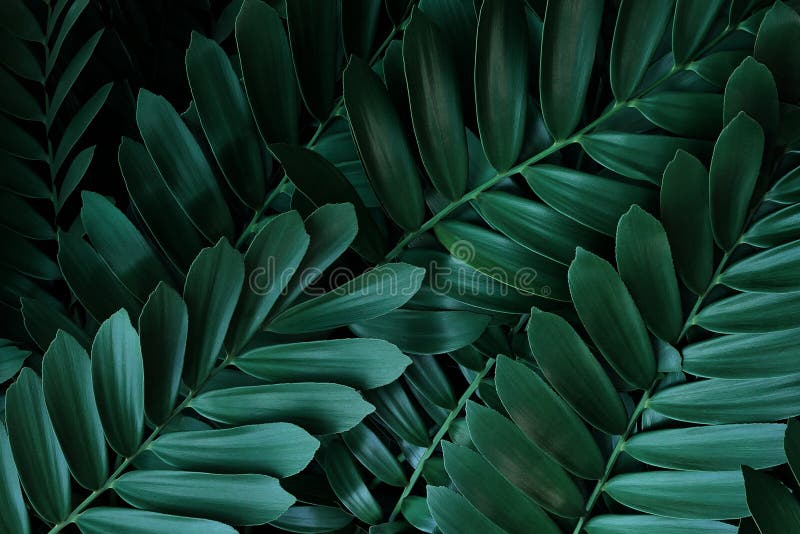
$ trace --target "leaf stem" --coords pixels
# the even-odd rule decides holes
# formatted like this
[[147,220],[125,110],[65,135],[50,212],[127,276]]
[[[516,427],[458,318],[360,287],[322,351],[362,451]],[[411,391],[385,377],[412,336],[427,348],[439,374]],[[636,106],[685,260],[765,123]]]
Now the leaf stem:
[[432,455],[436,449],[453,422],[463,409],[469,399],[480,384],[481,380],[487,375],[492,368],[495,362],[495,358],[489,358],[485,366],[481,372],[476,375],[466,390],[461,396],[457,404],[450,412],[433,438],[431,443],[422,455],[409,480],[402,492],[388,519],[389,523],[393,521],[401,510],[403,502],[409,496],[415,485],[421,475],[427,461]]

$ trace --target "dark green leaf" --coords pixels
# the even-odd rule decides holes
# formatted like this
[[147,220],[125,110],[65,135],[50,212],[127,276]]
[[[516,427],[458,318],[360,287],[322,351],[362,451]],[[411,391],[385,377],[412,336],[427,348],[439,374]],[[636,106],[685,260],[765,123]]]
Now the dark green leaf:
[[168,532],[172,534],[193,534],[200,532],[207,534],[233,534],[237,532],[234,528],[219,522],[190,517],[178,516],[127,508],[92,507],[79,515],[75,522],[83,534],[103,534],[112,531],[122,534],[150,534],[156,532]]
[[290,532],[313,534],[334,531],[345,527],[353,520],[352,516],[339,507],[310,505],[293,505],[280,517],[269,524]]
[[477,510],[462,496],[447,488],[427,486],[428,506],[438,528],[445,534],[500,534],[506,531],[493,523]]
[[26,509],[21,490],[18,471],[14,461],[8,435],[5,424],[0,423],[0,464],[0,526],[8,533],[30,534],[30,527],[28,513]]
[[347,446],[360,463],[382,481],[393,486],[402,487],[408,482],[400,465],[394,455],[373,431],[363,422],[341,435]]
[[695,54],[700,48],[713,23],[716,16],[725,0],[677,0],[673,25],[672,44],[675,65],[681,66],[694,58]]
[[379,523],[383,515],[381,508],[368,489],[352,458],[346,448],[340,441],[336,440],[328,444],[322,452],[322,458],[321,462],[333,491],[347,509],[362,521],[368,524],[374,524]]
[[723,121],[725,126],[742,111],[760,123],[767,137],[774,136],[777,132],[780,119],[778,93],[772,73],[762,64],[748,56],[732,73],[725,88]]
[[788,458],[788,462],[796,480],[800,480],[800,422],[796,419],[790,419],[786,428],[784,444],[786,454]]
[[719,277],[720,283],[741,291],[772,292],[780,293],[800,290],[800,280],[797,275],[800,264],[800,241],[794,241],[760,252],[741,260],[726,268]]
[[724,333],[756,333],[771,332],[795,328],[800,322],[800,292],[779,294],[771,293],[742,293],[718,301],[704,308],[696,315],[694,323],[710,331]]
[[66,161],[72,150],[86,131],[105,103],[112,88],[113,83],[108,83],[100,88],[93,96],[89,98],[77,112],[65,128],[60,141],[55,151],[55,155],[52,164],[52,171],[55,175]]
[[589,534],[640,534],[644,532],[657,532],[661,534],[734,534],[738,531],[734,525],[710,520],[698,520],[667,518],[649,515],[627,515],[599,515],[588,521],[584,527]]
[[800,237],[800,204],[795,204],[773,213],[757,221],[751,225],[743,237],[743,241],[748,244],[758,247],[771,247]]
[[58,330],[62,330],[78,341],[85,348],[90,346],[91,340],[75,323],[48,303],[41,300],[21,297],[22,310],[25,326],[31,337],[41,350],[45,351],[55,337]]
[[780,482],[768,475],[757,471],[749,466],[742,466],[742,471],[744,478],[747,495],[747,504],[759,529],[762,534],[779,534],[800,531],[800,505],[791,491]]
[[754,49],[754,55],[756,59],[767,66],[773,75],[782,101],[793,102],[800,100],[800,45],[800,14],[793,8],[778,0],[767,12],[759,28]]
[[723,107],[723,99],[721,95],[712,93],[690,92],[668,92],[664,91],[649,95],[634,102],[633,106],[655,125],[679,136],[695,137],[707,139],[716,137],[723,125],[721,118]]
[[366,393],[367,399],[375,406],[376,414],[386,426],[404,440],[419,447],[426,447],[429,443],[428,433],[425,424],[415,408],[400,382],[396,381],[386,386]]
[[71,91],[75,83],[90,59],[105,30],[101,29],[91,36],[74,55],[63,71],[53,92],[47,112],[47,124],[53,124],[62,105]]

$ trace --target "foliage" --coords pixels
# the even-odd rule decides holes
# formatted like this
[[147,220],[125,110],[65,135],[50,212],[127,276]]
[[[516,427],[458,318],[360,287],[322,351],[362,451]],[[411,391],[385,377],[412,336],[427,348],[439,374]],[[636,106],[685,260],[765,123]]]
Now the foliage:
[[[169,70],[175,85],[143,75],[152,59],[145,44],[168,41],[120,29],[117,17],[130,17],[134,28],[151,29],[155,8],[65,0],[49,4],[9,0],[0,7],[0,120],[2,271],[3,337],[0,341],[0,380],[7,381],[0,437],[0,524],[2,532],[232,532],[256,527],[294,532],[682,532],[792,532],[799,529],[798,464],[800,268],[800,17],[797,2],[662,0],[652,1],[390,0],[249,0],[175,7],[186,58]],[[92,56],[112,57],[126,50],[125,94],[136,102],[116,132],[119,183],[91,190],[81,184],[95,153],[88,130],[110,93],[107,69],[77,80]],[[114,45],[101,39],[96,13],[104,14]]]

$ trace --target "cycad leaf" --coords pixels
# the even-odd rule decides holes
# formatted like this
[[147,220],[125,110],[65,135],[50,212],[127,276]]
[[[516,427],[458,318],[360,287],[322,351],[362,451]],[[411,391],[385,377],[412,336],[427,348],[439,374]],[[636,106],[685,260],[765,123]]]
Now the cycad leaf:
[[0,526],[7,532],[17,532],[21,534],[30,534],[29,518],[23,498],[18,471],[13,458],[8,433],[4,424],[0,424],[0,465]]
[[271,382],[289,382],[330,381],[365,390],[385,385],[397,379],[411,362],[397,347],[381,339],[336,339],[330,340],[272,345],[251,349],[235,359],[235,365],[246,373]]
[[657,208],[657,192],[646,185],[597,176],[566,168],[552,165],[538,165],[524,169],[522,173],[531,189],[546,203],[557,211],[589,228],[610,236],[614,236],[619,217],[635,203],[651,212]]
[[756,59],[767,66],[774,76],[781,100],[788,102],[797,102],[800,98],[800,37],[800,16],[795,9],[778,0],[767,12],[759,28],[754,49],[754,55]]
[[800,321],[800,291],[790,293],[743,293],[722,299],[702,309],[695,317],[695,324],[713,332],[728,333],[764,333],[791,329],[797,327]]
[[409,443],[422,447],[428,446],[429,440],[425,424],[400,382],[396,381],[381,388],[366,393],[366,397],[375,407],[376,415],[384,424],[401,438]]
[[[526,366],[501,355],[498,359],[495,381],[498,395],[510,417],[525,434],[529,438],[566,469],[585,479],[599,479],[603,474],[605,462],[599,449],[583,423],[561,398],[552,391],[538,375]],[[557,426],[559,432],[551,432]]]
[[736,471],[654,471],[619,475],[611,479],[605,486],[605,491],[616,500],[629,507],[644,512],[662,516],[689,519],[734,519],[750,516],[745,500],[744,483],[741,473]]
[[716,138],[723,125],[722,117],[723,103],[723,96],[713,93],[691,92],[671,92],[663,91],[635,100],[634,107],[651,122],[655,125],[677,135],[707,139]]
[[677,0],[673,25],[672,43],[675,65],[683,65],[694,56],[695,52],[699,49],[712,25],[716,16],[725,0]]
[[3,30],[11,33],[23,39],[34,42],[40,42],[45,38],[41,27],[36,18],[23,0],[10,0],[4,3],[0,9],[0,19],[2,23]]
[[238,525],[257,525],[276,519],[295,502],[295,498],[281,488],[277,479],[264,475],[252,474],[217,474],[176,471],[148,470],[130,472],[123,475],[114,483],[114,490],[127,502],[138,508],[165,513],[204,517]]
[[484,407],[470,401],[467,406],[467,423],[474,443],[481,455],[499,471],[506,479],[524,492],[545,509],[563,517],[578,517],[583,511],[583,497],[572,479],[546,455],[528,440],[520,430],[509,420],[489,408]]
[[20,81],[5,68],[0,68],[0,89],[4,97],[0,102],[0,110],[13,116],[25,120],[43,122],[44,116],[41,106],[36,98],[23,85]]
[[235,534],[236,530],[232,527],[219,522],[198,518],[163,514],[148,511],[126,508],[92,507],[79,515],[75,522],[83,534],[104,534],[110,531],[114,531],[120,534],[151,534],[155,532],[169,532],[173,534],[193,534],[197,532],[202,532],[206,534]]
[[241,255],[222,238],[213,248],[204,249],[196,258],[188,272],[183,292],[188,312],[189,324],[183,377],[190,388],[195,388],[202,384],[212,369],[220,352],[244,282],[244,263]]
[[344,73],[344,97],[354,138],[366,171],[376,195],[392,219],[405,230],[414,231],[423,223],[424,209],[421,183],[410,144],[403,130],[400,119],[391,102],[384,86],[378,77],[363,60],[353,57]]
[[662,223],[669,239],[670,248],[673,254],[679,275],[690,290],[697,294],[704,294],[712,274],[714,245],[709,215],[709,199],[708,173],[699,160],[687,152],[679,150],[665,169],[660,196],[661,214]]
[[683,358],[682,369],[687,372],[699,376],[737,379],[750,378],[764,378],[789,375],[800,372],[800,363],[796,357],[795,350],[800,328],[780,331],[757,334],[737,334],[720,336],[688,345],[682,351]]
[[321,457],[321,462],[333,491],[347,509],[362,521],[368,524],[375,524],[381,521],[383,514],[380,506],[371,494],[346,448],[340,441],[336,440],[328,444],[322,452]]
[[224,200],[211,167],[198,143],[172,106],[162,97],[141,89],[138,96],[136,118],[140,132],[150,155],[178,201],[200,231],[210,240],[215,240],[222,236],[230,237],[233,232],[233,224],[230,212]]
[[549,131],[555,140],[565,139],[572,133],[580,120],[594,60],[596,44],[602,20],[603,0],[567,0],[549,3],[545,17],[542,40],[540,74],[539,81],[542,115]]
[[710,520],[675,519],[650,515],[639,515],[627,514],[625,515],[599,515],[588,521],[584,527],[589,534],[639,534],[643,532],[657,532],[661,534],[685,534],[690,532],[694,534],[736,534],[738,527],[726,523]]
[[237,387],[211,391],[200,395],[191,401],[191,407],[204,416],[212,420],[236,425],[278,422],[287,422],[295,424],[314,434],[329,434],[343,432],[358,424],[363,418],[375,409],[372,405],[364,401],[356,391],[349,387],[336,384],[312,383],[296,383]]
[[620,218],[616,240],[616,259],[620,275],[635,301],[645,322],[653,333],[667,342],[675,342],[680,334],[682,323],[681,301],[669,243],[664,229],[659,221],[638,206],[632,206],[630,210]]
[[504,171],[513,166],[519,155],[525,131],[524,119],[526,114],[529,68],[528,53],[528,31],[524,5],[520,0],[486,0],[481,6],[478,25],[475,60],[475,96],[477,119],[481,142],[488,160],[497,171]]
[[800,531],[800,505],[791,491],[780,482],[768,475],[755,470],[749,466],[741,466],[747,492],[747,504],[759,529],[762,534],[779,534]]
[[729,287],[743,291],[770,292],[785,292],[800,291],[800,279],[797,275],[800,264],[800,241],[794,241],[755,254],[735,263],[723,271],[718,280]]
[[709,172],[710,212],[713,232],[715,240],[725,251],[730,250],[739,239],[744,226],[748,208],[758,177],[764,145],[764,134],[759,124],[742,111],[723,129],[716,143]]
[[763,130],[768,137],[775,135],[780,120],[778,94],[772,73],[762,64],[751,57],[747,57],[732,73],[725,88],[723,119],[725,126],[742,111],[760,123]]
[[326,120],[333,107],[336,85],[339,15],[338,3],[320,3],[314,0],[287,1],[286,10],[292,54],[296,75],[305,104],[313,116],[320,121]]
[[[67,517],[70,512],[70,479],[67,463],[58,442],[46,408],[40,379],[36,375],[30,368],[23,368],[17,379],[6,392],[6,420],[11,451],[18,470],[23,489],[36,513],[55,524]],[[12,460],[4,456],[2,461],[3,465]]]
[[405,486],[407,479],[400,465],[394,455],[374,432],[366,424],[362,423],[341,435],[352,454],[373,474],[384,483],[399,487]]
[[85,348],[90,346],[91,340],[76,324],[60,311],[45,301],[23,297],[20,299],[22,306],[22,313],[26,329],[34,341],[42,351],[46,351],[48,347],[57,334],[58,330],[62,330],[78,341]]
[[655,359],[647,331],[639,311],[619,275],[608,262],[599,257],[579,248],[575,259],[569,269],[570,294],[581,321],[597,347],[612,367],[627,381],[643,389],[649,387],[655,375]]
[[372,50],[382,11],[382,3],[369,0],[346,0],[342,5],[341,25],[343,43],[346,55],[355,55],[362,58],[369,58]]
[[148,418],[155,424],[161,424],[167,420],[174,406],[178,391],[184,360],[188,328],[188,314],[186,305],[176,291],[161,282],[150,295],[142,310],[139,320],[139,331],[145,378],[145,408]]
[[705,424],[715,424],[776,421],[800,414],[800,397],[798,393],[799,376],[794,375],[787,377],[742,380],[712,379],[674,386],[657,393],[648,401],[648,406],[658,412],[672,419]]
[[727,425],[703,426],[661,430],[639,433],[625,443],[625,451],[638,460],[647,464],[670,469],[708,471],[738,471],[742,465],[748,465],[759,469],[772,467],[786,462],[786,454],[783,449],[783,437],[786,426],[782,424],[731,424]]
[[226,54],[216,42],[193,31],[186,55],[186,71],[194,102],[203,129],[218,163],[231,187],[243,202],[254,208],[260,207],[266,193],[263,147],[259,140],[249,107],[240,83]]
[[106,101],[109,94],[112,88],[113,83],[108,83],[103,86],[83,104],[67,125],[57,146],[52,166],[54,174],[58,172],[66,161],[72,150],[79,141]]
[[236,39],[242,70],[244,83],[252,112],[263,139],[269,143],[279,142],[296,143],[298,139],[298,114],[299,108],[297,88],[287,37],[278,13],[267,3],[254,0],[245,0],[236,22]]
[[788,458],[788,462],[796,480],[800,480],[800,422],[794,418],[789,420],[786,429],[784,443],[785,452]]
[[564,319],[557,315],[533,309],[527,331],[531,350],[544,375],[560,395],[583,417],[594,426],[610,434],[623,434],[627,425],[627,416],[621,401],[606,373],[575,331]]
[[121,310],[102,323],[95,337],[91,351],[92,377],[97,407],[109,445],[122,456],[130,456],[136,452],[141,441],[144,421],[144,372],[139,338],[125,310]]
[[411,21],[404,34],[403,45],[403,58],[414,130],[422,161],[436,189],[451,201],[457,199],[463,194],[467,184],[468,166],[467,144],[457,74],[452,51],[443,34],[437,27],[422,11],[414,10]]
[[375,268],[324,294],[294,306],[283,312],[268,324],[270,330],[281,333],[301,333],[327,330],[380,316],[405,304],[419,289],[424,273],[422,269],[403,263],[390,263]]
[[757,221],[751,225],[743,237],[743,241],[748,244],[762,248],[775,246],[793,239],[800,238],[800,204],[794,204],[771,214]]
[[103,28],[91,36],[74,55],[69,63],[64,69],[53,92],[51,101],[47,111],[47,123],[51,124],[54,122],[59,111],[66,98],[94,52],[100,39],[104,32]]
[[301,274],[296,271],[308,247],[309,237],[305,230],[302,219],[296,211],[291,211],[279,215],[269,221],[252,240],[244,256],[244,261],[248,285],[243,288],[233,316],[227,338],[227,345],[231,353],[238,354],[241,349],[260,328],[275,302],[284,291],[290,279]]
[[617,101],[624,101],[633,95],[650,63],[669,20],[673,14],[674,0],[660,0],[644,3],[633,0],[624,0],[620,5],[611,49],[610,66],[610,84]]
[[416,354],[440,354],[461,348],[475,341],[489,324],[490,316],[463,311],[439,310],[395,310],[382,316],[350,325],[350,329],[359,337],[374,337],[384,339],[398,346],[401,350]]
[[447,488],[428,486],[427,491],[428,506],[437,526],[445,534],[498,534],[506,532],[473,507],[464,497]]
[[530,497],[514,486],[478,454],[467,448],[454,445],[444,441],[443,448],[445,467],[454,484],[470,503],[497,525],[509,532],[532,532],[554,534],[560,532],[553,522]]
[[84,348],[73,338],[60,330],[45,354],[42,366],[42,376],[44,396],[54,428],[74,478],[87,489],[96,490],[107,480],[107,460],[106,447],[102,425],[95,400],[90,359]]
[[343,528],[353,521],[353,516],[337,506],[307,505],[294,504],[281,517],[269,523],[273,526],[284,530],[305,533],[328,532]]
[[150,449],[164,461],[180,469],[221,473],[238,474],[256,473],[282,478],[296,474],[307,466],[319,446],[319,442],[300,427],[285,423],[267,423],[258,425],[248,425],[225,429],[172,432],[163,435],[153,442]]

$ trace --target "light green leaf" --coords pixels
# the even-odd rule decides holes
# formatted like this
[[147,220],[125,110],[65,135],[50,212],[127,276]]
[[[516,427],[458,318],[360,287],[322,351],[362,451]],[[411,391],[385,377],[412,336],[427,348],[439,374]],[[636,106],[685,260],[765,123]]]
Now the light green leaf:
[[760,252],[734,263],[723,271],[719,278],[720,283],[741,291],[770,292],[780,293],[800,290],[800,278],[796,275],[800,267],[800,240],[798,240]]
[[290,507],[281,517],[269,523],[273,526],[291,532],[314,534],[321,532],[329,532],[344,528],[354,520],[352,516],[337,506],[297,505]]
[[447,488],[427,486],[428,506],[437,526],[445,534],[500,534],[506,532],[473,507],[464,497]]
[[694,323],[710,331],[724,333],[758,333],[771,332],[795,328],[800,322],[800,291],[790,293],[743,293],[722,299],[704,308],[696,315]]
[[709,520],[676,519],[649,515],[627,515],[599,515],[588,521],[584,527],[589,534],[640,534],[644,532],[657,532],[661,534],[686,534],[690,532],[694,534],[736,534],[738,527],[726,523]]
[[164,514],[127,508],[93,507],[80,514],[75,522],[83,534],[103,534],[112,531],[122,534],[151,534],[155,532],[169,532],[173,534],[193,534],[200,532],[207,534],[233,534],[237,532],[234,528],[219,522],[196,518]]

